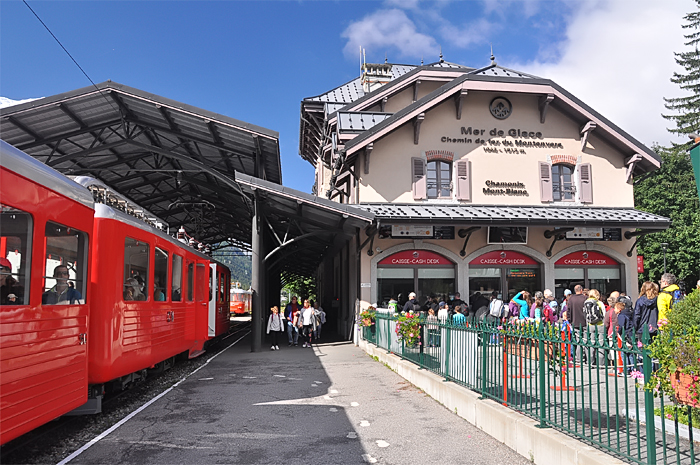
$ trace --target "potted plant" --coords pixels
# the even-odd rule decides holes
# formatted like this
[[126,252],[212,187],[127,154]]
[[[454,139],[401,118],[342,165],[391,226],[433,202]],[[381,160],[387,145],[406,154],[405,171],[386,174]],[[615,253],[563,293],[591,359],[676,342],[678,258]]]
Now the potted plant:
[[359,316],[358,322],[359,326],[366,327],[370,327],[375,325],[376,313],[376,309],[374,306],[370,306],[361,312]]
[[659,333],[647,347],[650,355],[654,360],[658,360],[659,368],[652,374],[650,380],[645,384],[645,389],[671,396],[677,404],[682,404],[698,408],[700,404],[700,290],[696,290],[683,299],[675,303],[668,314],[668,321],[659,320]]
[[410,347],[421,346],[420,335],[421,329],[420,325],[421,325],[419,314],[409,311],[408,313],[402,312],[396,316],[396,327],[395,331],[399,340],[404,342],[405,346]]

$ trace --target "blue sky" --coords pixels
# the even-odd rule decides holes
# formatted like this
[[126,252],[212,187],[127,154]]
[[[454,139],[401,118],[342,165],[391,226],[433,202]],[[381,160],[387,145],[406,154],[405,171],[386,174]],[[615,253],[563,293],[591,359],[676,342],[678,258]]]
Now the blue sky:
[[[302,98],[320,94],[359,75],[359,46],[365,47],[368,62],[383,62],[386,53],[389,62],[413,64],[436,61],[441,48],[447,61],[475,67],[488,65],[491,43],[499,64],[553,79],[644,143],[669,144],[668,123],[659,116],[663,109],[663,98],[681,95],[669,79],[675,69],[672,52],[683,50],[682,16],[696,7],[691,0],[589,0],[574,1],[530,0],[414,1],[409,0],[367,1],[34,1],[27,1],[96,83],[110,79],[123,84],[279,131],[284,185],[309,193],[313,180],[313,168],[298,156],[299,106]],[[0,96],[14,100],[51,96],[91,84],[21,1],[0,1]]]

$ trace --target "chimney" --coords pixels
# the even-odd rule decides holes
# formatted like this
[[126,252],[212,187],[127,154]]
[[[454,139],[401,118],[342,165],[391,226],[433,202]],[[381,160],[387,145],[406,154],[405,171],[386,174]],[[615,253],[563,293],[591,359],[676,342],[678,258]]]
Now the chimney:
[[376,64],[364,63],[362,66],[362,72],[361,79],[364,92],[368,93],[373,91],[392,80],[392,64],[385,63],[381,64]]

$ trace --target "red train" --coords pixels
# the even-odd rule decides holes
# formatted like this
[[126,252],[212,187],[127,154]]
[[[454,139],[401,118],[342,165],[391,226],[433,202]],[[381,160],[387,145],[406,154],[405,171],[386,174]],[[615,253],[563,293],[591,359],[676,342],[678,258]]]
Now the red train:
[[203,253],[171,237],[156,227],[158,220],[93,179],[82,177],[73,181],[0,140],[0,419],[0,445],[68,412],[95,413],[100,411],[102,393],[110,386],[123,387],[146,374],[147,370],[169,367],[176,356],[183,353],[193,357],[203,353],[206,343],[229,332],[230,272],[226,267]]

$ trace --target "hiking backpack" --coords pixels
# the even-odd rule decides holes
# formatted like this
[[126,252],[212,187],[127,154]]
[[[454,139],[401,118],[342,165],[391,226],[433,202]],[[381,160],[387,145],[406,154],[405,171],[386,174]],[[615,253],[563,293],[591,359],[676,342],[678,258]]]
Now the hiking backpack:
[[489,313],[492,317],[497,318],[501,318],[506,315],[504,315],[504,302],[499,299],[494,299],[490,304]]
[[586,300],[583,306],[583,310],[587,324],[591,325],[595,325],[604,320],[604,316],[599,304],[597,300]]
[[509,312],[511,317],[519,317],[521,307],[520,306],[520,305],[513,301],[512,300],[509,304]]
[[670,303],[669,308],[673,308],[674,305],[679,302],[683,300],[685,296],[684,296],[682,291],[679,289],[677,289],[671,292],[663,290],[659,292],[668,295],[670,295],[672,299]]

